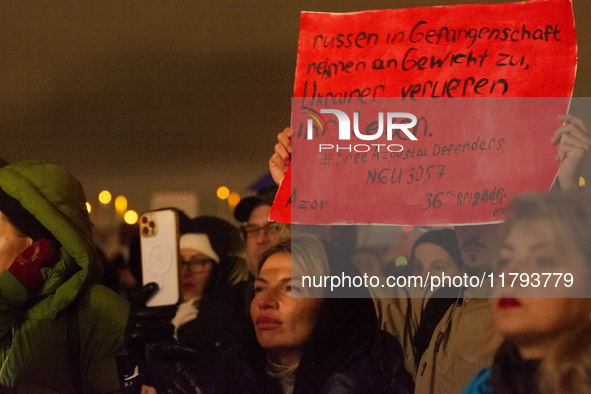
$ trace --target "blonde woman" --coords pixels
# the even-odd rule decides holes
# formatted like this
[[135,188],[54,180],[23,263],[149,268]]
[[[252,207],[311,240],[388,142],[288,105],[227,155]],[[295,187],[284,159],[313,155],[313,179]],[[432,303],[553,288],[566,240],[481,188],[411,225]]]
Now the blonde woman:
[[[493,366],[480,372],[462,393],[591,393],[591,297],[590,277],[591,269],[591,206],[588,196],[581,193],[557,192],[521,194],[511,203],[506,224],[507,234],[499,252],[500,273],[519,273],[519,285],[509,287],[507,280],[503,289],[497,289],[500,298],[494,300],[493,307],[495,326],[504,339],[495,356]],[[549,284],[543,285],[548,274],[552,274]],[[528,277],[532,286],[521,286]]]

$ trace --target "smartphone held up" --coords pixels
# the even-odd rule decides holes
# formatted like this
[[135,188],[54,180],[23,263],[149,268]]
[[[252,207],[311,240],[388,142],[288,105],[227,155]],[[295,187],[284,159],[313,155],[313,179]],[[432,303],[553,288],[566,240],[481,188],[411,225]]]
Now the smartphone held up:
[[179,225],[178,212],[172,208],[147,212],[141,215],[139,223],[142,263],[143,284],[154,282],[158,284],[159,289],[155,294],[145,305],[154,306],[173,305],[178,303],[181,297],[180,280],[179,247]]

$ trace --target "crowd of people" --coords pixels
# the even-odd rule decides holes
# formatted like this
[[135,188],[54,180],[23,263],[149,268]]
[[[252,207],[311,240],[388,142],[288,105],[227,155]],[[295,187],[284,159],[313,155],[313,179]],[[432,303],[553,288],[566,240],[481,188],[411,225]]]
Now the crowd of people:
[[[568,292],[508,291],[484,296],[472,288],[442,287],[426,291],[404,286],[386,297],[370,288],[327,296],[325,289],[303,286],[302,275],[324,276],[330,273],[384,275],[378,256],[341,240],[343,229],[319,233],[268,221],[277,186],[267,187],[241,201],[233,213],[240,227],[213,216],[188,217],[180,212],[180,282],[182,297],[180,304],[150,308],[145,304],[158,289],[155,283],[146,284],[128,301],[100,284],[103,268],[93,237],[81,184],[62,168],[38,160],[6,164],[0,170],[0,291],[2,318],[0,322],[0,392],[34,393],[395,393],[583,393],[591,390],[591,301],[586,279],[591,273],[591,207],[575,181],[591,141],[581,120],[568,115],[561,117],[567,124],[556,131],[552,142],[559,145],[557,159],[560,163],[556,191],[520,194],[511,202],[504,225],[475,225],[427,231],[414,242],[410,256],[408,275],[480,275],[485,272],[570,273],[574,278]],[[279,185],[289,163],[291,130],[280,133],[269,167]]]
[[556,160],[561,165],[553,191],[521,194],[510,203],[504,224],[463,226],[426,231],[414,243],[404,275],[483,275],[487,272],[523,273],[533,280],[543,272],[564,277],[568,286],[550,289],[531,286],[524,290],[504,288],[491,295],[470,287],[398,287],[386,296],[374,288],[338,289],[328,296],[325,288],[304,286],[303,276],[355,275],[387,276],[377,253],[355,247],[350,229],[337,228],[321,231],[268,221],[273,200],[290,162],[292,129],[281,132],[268,166],[277,185],[268,186],[238,203],[233,215],[239,226],[213,216],[188,217],[180,211],[179,232],[181,302],[176,305],[149,307],[145,303],[159,290],[156,283],[147,283],[127,300],[101,284],[103,265],[93,238],[82,185],[63,168],[41,161],[2,163],[0,177],[0,393],[259,393],[263,394],[400,393],[591,393],[591,288],[587,285],[591,270],[591,205],[577,183],[591,140],[582,121],[570,115],[559,116],[565,124],[554,133],[551,143],[558,145]]

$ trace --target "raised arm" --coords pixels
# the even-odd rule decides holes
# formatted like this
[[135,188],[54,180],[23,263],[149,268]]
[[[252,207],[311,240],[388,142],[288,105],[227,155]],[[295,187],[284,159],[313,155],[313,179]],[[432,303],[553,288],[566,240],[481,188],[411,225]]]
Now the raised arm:
[[591,141],[584,122],[580,119],[568,114],[558,116],[558,118],[566,124],[556,130],[551,140],[552,144],[560,146],[555,160],[560,163],[560,167],[557,178],[560,188],[564,190],[572,190],[578,188],[583,165],[586,161],[587,155],[591,147]]

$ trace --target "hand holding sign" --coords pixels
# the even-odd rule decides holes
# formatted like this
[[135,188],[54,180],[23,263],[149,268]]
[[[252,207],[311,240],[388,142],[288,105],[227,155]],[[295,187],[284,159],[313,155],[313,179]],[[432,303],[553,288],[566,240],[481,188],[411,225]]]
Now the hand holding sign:
[[568,114],[566,115],[559,115],[559,119],[565,123],[565,125],[556,130],[551,141],[554,145],[559,144],[559,148],[555,160],[561,165],[557,176],[561,189],[565,190],[577,188],[584,160],[591,147],[591,139],[582,120]]
[[291,151],[291,143],[292,129],[288,127],[282,132],[278,134],[277,138],[278,142],[275,146],[275,152],[270,159],[269,164],[271,174],[275,182],[279,185],[282,183],[285,175],[289,168]]

